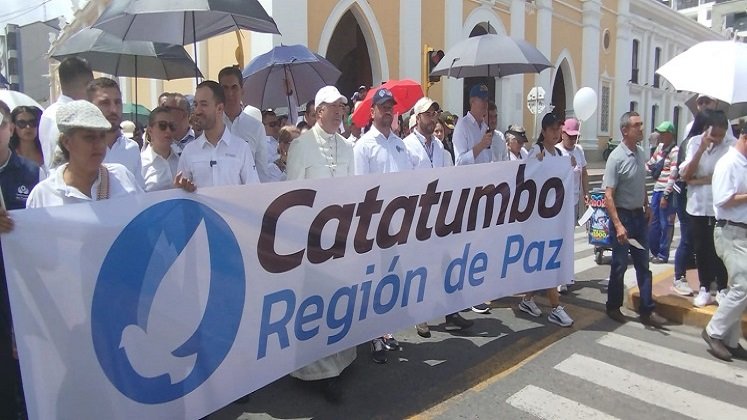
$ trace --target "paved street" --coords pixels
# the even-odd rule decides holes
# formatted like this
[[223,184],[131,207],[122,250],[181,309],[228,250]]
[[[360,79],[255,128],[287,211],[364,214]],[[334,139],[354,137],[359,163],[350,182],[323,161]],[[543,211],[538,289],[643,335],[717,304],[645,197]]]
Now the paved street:
[[[632,312],[623,311],[631,317],[631,322],[621,326],[606,318],[604,311],[605,292],[603,280],[608,276],[609,266],[595,264],[593,249],[587,244],[584,229],[576,228],[576,284],[562,300],[575,322],[574,328],[563,329],[547,322],[546,317],[533,318],[517,310],[518,296],[494,301],[494,307],[489,315],[462,313],[476,323],[468,333],[456,334],[444,331],[442,319],[430,322],[433,336],[428,340],[417,336],[413,327],[395,335],[403,343],[401,352],[390,352],[387,365],[373,364],[367,344],[358,347],[359,358],[343,375],[345,395],[341,405],[327,404],[319,390],[308,384],[286,377],[252,394],[248,403],[231,405],[212,415],[210,419],[285,419],[308,418],[352,419],[417,417],[446,419],[465,418],[494,419],[579,419],[594,418],[647,419],[712,418],[718,414],[723,419],[747,418],[747,402],[743,397],[747,379],[747,362],[727,364],[715,360],[708,354],[696,328],[672,325],[668,331],[645,330]],[[651,265],[655,276],[665,273],[672,265]],[[626,275],[626,284],[635,283],[632,267]],[[544,299],[536,298],[545,313],[548,308]]]

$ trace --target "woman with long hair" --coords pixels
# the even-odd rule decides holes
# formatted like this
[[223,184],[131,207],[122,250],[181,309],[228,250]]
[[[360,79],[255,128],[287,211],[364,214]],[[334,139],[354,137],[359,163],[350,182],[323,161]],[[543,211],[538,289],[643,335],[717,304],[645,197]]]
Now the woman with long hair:
[[39,132],[38,128],[42,112],[39,108],[31,106],[18,106],[11,112],[11,119],[15,127],[9,143],[10,149],[17,154],[33,161],[43,167],[44,160],[39,137]]

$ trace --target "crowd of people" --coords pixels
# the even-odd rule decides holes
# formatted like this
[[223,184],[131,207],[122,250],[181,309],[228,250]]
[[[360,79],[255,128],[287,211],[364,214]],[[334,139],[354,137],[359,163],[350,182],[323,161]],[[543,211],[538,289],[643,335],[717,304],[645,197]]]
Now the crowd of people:
[[[504,132],[498,129],[498,111],[484,84],[469,89],[469,112],[460,117],[442,110],[437,102],[426,96],[417,101],[407,118],[394,114],[395,97],[389,89],[361,87],[349,100],[333,86],[322,87],[300,116],[286,116],[242,104],[243,91],[241,71],[235,65],[221,70],[216,81],[206,80],[197,85],[192,101],[185,94],[164,92],[147,119],[142,146],[125,134],[131,127],[122,128],[122,95],[116,80],[95,78],[86,61],[76,57],[63,60],[58,71],[63,95],[44,111],[24,106],[11,110],[0,101],[0,179],[6,208],[0,212],[0,233],[13,230],[13,222],[6,210],[80,203],[174,188],[195,192],[207,187],[398,172],[516,160],[568,160],[574,173],[573,198],[580,208],[588,200],[589,186],[586,157],[578,142],[579,122],[572,118],[564,119],[551,113],[542,117],[540,138],[530,148],[524,127],[512,123]],[[676,277],[673,287],[680,293],[688,292],[684,277],[687,254],[696,253],[701,286],[695,305],[707,304],[711,282],[718,283],[720,308],[704,335],[716,355],[744,355],[734,337],[741,335],[735,316],[747,303],[744,253],[747,245],[744,176],[737,173],[745,164],[746,132],[737,140],[726,135],[728,126],[722,112],[706,111],[697,115],[686,144],[677,145],[672,124],[665,122],[657,126],[661,142],[651,158],[638,144],[643,138],[641,117],[627,112],[621,120],[622,143],[609,157],[603,178],[614,246],[606,313],[622,323],[623,276],[632,255],[641,294],[641,322],[658,327],[663,321],[654,311],[649,261],[667,263],[675,214],[680,215],[683,237],[675,255]],[[295,378],[320,384],[327,400],[338,401],[343,393],[338,378],[357,356],[355,347],[324,358],[292,373]],[[14,410],[19,380],[14,352],[7,290],[3,271],[1,324],[2,410]],[[546,290],[550,304],[547,321],[568,328],[574,322],[560,301],[566,285]],[[374,363],[387,363],[387,352],[400,348],[397,339],[390,333],[370,341],[371,357]],[[349,113],[369,95],[371,102],[370,123],[364,128],[353,124]],[[445,316],[446,330],[467,330],[474,323],[455,312]],[[535,292],[525,294],[517,308],[535,318],[543,314],[534,299]],[[650,206],[645,188],[646,172],[657,172],[653,199]],[[478,313],[490,312],[489,295],[485,302],[468,309]],[[421,337],[431,337],[427,322],[414,327]],[[715,165],[723,157],[720,177]],[[726,292],[728,278],[734,283]]]

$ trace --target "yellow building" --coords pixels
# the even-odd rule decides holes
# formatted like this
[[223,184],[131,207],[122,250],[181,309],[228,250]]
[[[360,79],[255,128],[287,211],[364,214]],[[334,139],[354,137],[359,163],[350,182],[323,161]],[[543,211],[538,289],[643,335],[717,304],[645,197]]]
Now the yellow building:
[[[349,97],[360,84],[375,86],[386,80],[406,78],[423,81],[423,50],[425,46],[445,50],[467,37],[488,33],[504,34],[524,39],[538,48],[555,66],[537,75],[517,75],[504,78],[443,79],[430,88],[429,94],[446,109],[458,114],[465,113],[466,93],[474,83],[487,83],[499,107],[499,126],[503,128],[511,123],[523,124],[531,130],[535,119],[526,106],[528,92],[536,85],[543,88],[556,113],[573,116],[573,94],[582,87],[589,86],[597,92],[599,102],[596,113],[582,125],[582,143],[591,154],[619,133],[616,121],[623,112],[633,109],[641,113],[649,130],[662,120],[670,119],[680,128],[691,118],[684,105],[690,95],[676,92],[664,81],[653,75],[658,66],[700,41],[721,38],[717,34],[654,0],[259,0],[275,20],[282,36],[244,32],[226,34],[197,44],[197,63],[207,78],[215,78],[222,67],[237,63],[243,66],[254,57],[268,51],[275,45],[303,44],[328,59],[342,71],[337,87]],[[165,91],[194,92],[195,80],[158,81],[141,79],[137,85],[138,102],[148,107],[153,106],[159,93]],[[68,33],[93,22],[108,0],[93,0],[63,32]],[[126,101],[135,101],[135,81],[120,79]]]

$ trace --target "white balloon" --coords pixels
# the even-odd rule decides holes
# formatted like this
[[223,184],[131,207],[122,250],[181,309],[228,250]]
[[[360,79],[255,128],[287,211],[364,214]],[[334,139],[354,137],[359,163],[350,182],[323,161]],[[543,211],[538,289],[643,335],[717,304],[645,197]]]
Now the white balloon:
[[585,121],[591,117],[596,110],[597,106],[597,95],[593,88],[587,87],[583,87],[575,94],[573,102],[574,110],[577,118],[581,121]]

